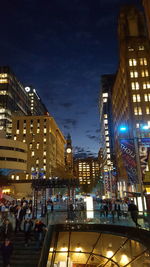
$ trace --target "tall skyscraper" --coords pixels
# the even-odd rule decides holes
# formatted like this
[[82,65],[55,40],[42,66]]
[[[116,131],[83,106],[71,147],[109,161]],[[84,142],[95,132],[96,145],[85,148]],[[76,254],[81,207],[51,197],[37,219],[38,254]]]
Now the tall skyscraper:
[[25,90],[23,85],[18,80],[9,67],[3,66],[4,67],[0,67],[0,130],[5,130],[8,136],[9,135],[11,134],[11,129],[12,115],[16,114],[25,115],[30,114],[30,100]]
[[[130,190],[135,191],[133,190],[139,191],[136,185],[141,184],[141,175],[134,173],[133,169],[135,170],[134,161],[130,162],[129,167],[125,166],[125,162],[122,157],[120,146],[121,139],[126,139],[131,150],[133,144],[131,142],[139,140],[138,138],[145,137],[150,137],[150,130],[145,131],[150,128],[150,45],[149,40],[146,34],[146,28],[143,14],[134,7],[123,7],[120,13],[118,29],[120,45],[120,63],[113,89],[112,98],[114,125],[114,133],[118,173],[118,178],[119,180],[118,187],[121,192]],[[120,129],[123,129],[124,132],[121,133]],[[133,152],[133,156],[138,153]]]
[[112,196],[112,188],[110,178],[111,180],[111,172],[112,172],[115,165],[114,150],[114,139],[113,126],[112,105],[111,99],[112,95],[112,90],[115,79],[115,75],[103,75],[101,78],[101,85],[99,101],[100,121],[100,151],[99,156],[100,154],[101,173],[104,181],[104,186],[105,194],[107,194]]

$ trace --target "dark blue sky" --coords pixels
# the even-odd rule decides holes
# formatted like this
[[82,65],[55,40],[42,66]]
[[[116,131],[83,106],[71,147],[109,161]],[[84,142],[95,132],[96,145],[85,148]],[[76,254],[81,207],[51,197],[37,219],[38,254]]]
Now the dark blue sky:
[[125,4],[135,4],[140,2],[140,0],[39,0],[6,0],[1,3],[0,18],[0,30],[1,34],[0,43],[0,58],[1,65],[9,65],[13,70],[20,81],[25,85],[33,85],[43,100],[50,113],[55,119],[57,123],[64,135],[71,134],[74,148],[76,153],[77,152],[97,155],[99,148],[99,125],[98,98],[100,87],[100,78],[102,74],[115,73],[117,69],[118,59],[117,22],[120,7]]

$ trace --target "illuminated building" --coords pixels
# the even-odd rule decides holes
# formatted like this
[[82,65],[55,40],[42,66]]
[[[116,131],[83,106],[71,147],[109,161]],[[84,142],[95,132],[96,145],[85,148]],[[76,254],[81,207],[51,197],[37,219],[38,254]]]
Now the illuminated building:
[[86,184],[90,185],[90,184],[94,185],[99,181],[100,177],[100,165],[98,159],[94,158],[87,158],[85,159],[76,159],[74,162],[74,168],[76,176],[79,180],[79,183],[84,185]]
[[[146,137],[150,137],[150,131],[143,130],[143,125],[150,129],[150,59],[149,55],[150,51],[150,46],[146,31],[143,14],[134,7],[123,7],[120,14],[118,27],[120,46],[120,63],[116,78],[113,89],[112,96],[113,117],[114,127],[114,133],[117,165],[118,169],[119,191],[126,191],[130,190],[133,191],[138,190],[136,186],[137,182],[129,182],[124,164],[120,147],[120,139],[133,140],[138,140],[135,138]],[[122,134],[119,129],[121,125],[126,125],[127,131]]]
[[55,175],[56,177],[57,168],[64,167],[65,164],[64,159],[64,146],[66,141],[64,137],[53,118],[49,116],[17,116],[13,118],[12,127],[12,132],[14,140],[17,140],[26,143],[28,148],[28,155],[27,172],[19,175],[19,179],[29,179],[41,177],[42,178],[50,178]]
[[9,67],[0,67],[0,130],[6,130],[7,135],[11,135],[11,130],[12,114],[13,116],[15,112],[16,113],[20,115],[25,115],[30,114],[30,100],[24,88],[24,87],[18,80]]
[[30,100],[30,109],[31,115],[37,116],[42,115],[46,115],[48,112],[45,106],[42,102],[42,101],[37,92],[36,89],[35,89],[31,86],[27,86],[26,88],[25,86],[25,91],[26,91]]
[[111,176],[110,172],[112,172],[114,165],[114,141],[113,126],[112,105],[111,101],[112,91],[113,86],[115,78],[115,75],[103,75],[101,78],[101,85],[99,101],[100,122],[100,156],[101,172],[104,182],[105,195],[106,194],[112,194],[112,189],[110,185],[108,185],[112,182],[110,181],[111,177],[109,176]]

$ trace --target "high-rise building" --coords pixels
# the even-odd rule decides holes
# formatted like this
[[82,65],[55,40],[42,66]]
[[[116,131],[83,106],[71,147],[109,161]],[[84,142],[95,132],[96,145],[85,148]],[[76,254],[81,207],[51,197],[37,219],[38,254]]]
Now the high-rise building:
[[29,179],[41,177],[42,178],[49,178],[57,176],[57,170],[65,167],[64,154],[65,156],[65,146],[64,148],[66,142],[64,137],[53,118],[49,116],[14,116],[12,123],[12,132],[14,140],[22,141],[27,144],[28,149],[28,153],[27,172],[19,175],[19,179]]
[[110,178],[110,172],[112,172],[115,165],[114,150],[114,139],[113,126],[112,105],[111,99],[112,95],[112,90],[115,79],[115,75],[103,75],[101,78],[101,85],[99,101],[100,121],[100,154],[99,152],[100,158],[101,174],[103,178],[104,182],[104,186],[105,194],[112,195],[112,190]]
[[46,108],[36,90],[37,89],[35,89],[31,86],[27,86],[26,88],[25,86],[25,91],[26,91],[30,100],[30,109],[31,115],[37,116],[42,115],[46,115],[48,112],[47,108]]
[[0,130],[5,130],[8,136],[9,135],[11,134],[11,129],[12,115],[15,113],[22,115],[25,115],[30,114],[30,100],[25,90],[23,85],[18,80],[9,67],[5,66],[1,67],[0,68]]
[[74,162],[74,168],[76,176],[79,180],[79,183],[82,185],[94,185],[99,181],[100,177],[100,165],[98,159],[94,158],[87,158],[83,159],[76,159]]
[[[131,6],[122,8],[119,19],[119,24],[118,28],[120,45],[120,63],[113,89],[112,96],[113,117],[114,127],[114,134],[116,154],[117,166],[118,167],[119,191],[138,190],[136,185],[141,183],[139,175],[136,178],[133,172],[132,175],[127,174],[127,169],[123,160],[120,145],[121,139],[126,139],[130,144],[130,140],[136,141],[143,137],[150,137],[150,130],[143,130],[146,129],[150,129],[150,45],[149,40],[146,34],[146,28],[143,14],[139,10]],[[120,132],[120,126],[124,131],[126,128],[126,132]],[[131,168],[131,161],[129,165]]]

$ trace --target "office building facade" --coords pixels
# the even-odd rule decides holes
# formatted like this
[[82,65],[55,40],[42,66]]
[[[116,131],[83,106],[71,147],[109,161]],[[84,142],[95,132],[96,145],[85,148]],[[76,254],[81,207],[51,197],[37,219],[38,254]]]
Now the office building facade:
[[[121,9],[118,28],[120,47],[120,63],[115,82],[113,87],[112,98],[113,115],[115,148],[118,172],[118,177],[119,181],[118,188],[119,191],[139,191],[137,185],[142,183],[141,178],[138,172],[136,179],[131,181],[130,177],[127,174],[127,169],[125,166],[125,161],[123,160],[120,146],[121,140],[126,139],[128,143],[140,140],[141,137],[150,137],[150,113],[150,44],[146,32],[146,28],[143,14],[134,7],[126,7]],[[126,131],[122,132],[120,131],[121,127]]]
[[64,137],[53,118],[49,116],[17,116],[13,118],[12,125],[12,132],[14,140],[17,140],[26,143],[28,148],[28,155],[27,172],[19,176],[19,179],[32,179],[41,178],[45,179],[57,176],[57,169],[64,168],[65,164],[64,156],[65,154],[65,146],[64,148],[66,142]]

